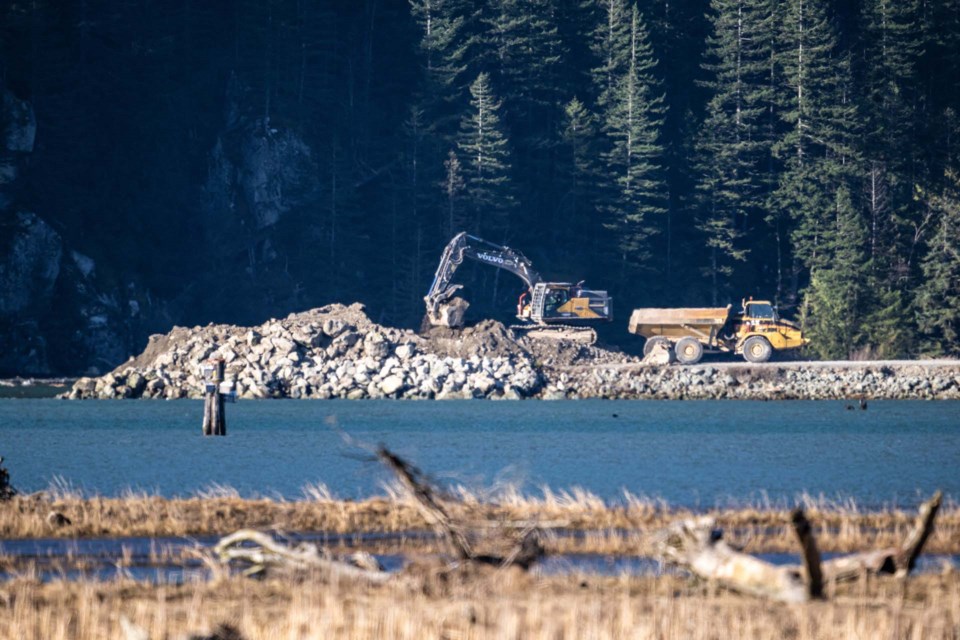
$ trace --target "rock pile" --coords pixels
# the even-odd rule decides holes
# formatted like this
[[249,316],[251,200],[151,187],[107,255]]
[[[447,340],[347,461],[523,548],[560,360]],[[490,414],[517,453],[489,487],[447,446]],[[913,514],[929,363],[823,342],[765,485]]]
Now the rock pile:
[[361,304],[347,306],[336,304],[288,316],[250,329],[226,325],[173,329],[169,334],[152,336],[144,353],[101,378],[80,378],[65,396],[72,399],[91,398],[168,398],[201,397],[203,385],[199,368],[202,362],[221,357],[226,362],[226,378],[240,398],[496,398],[517,399],[537,394],[542,380],[528,352],[515,342],[506,343],[508,334],[498,322],[482,330],[475,329],[463,337],[424,338],[411,331],[380,326],[367,317]]
[[724,362],[713,365],[682,366],[642,365],[579,367],[561,367],[544,375],[543,396],[553,398],[743,399],[756,400],[811,399],[960,399],[960,361],[886,361],[888,362],[848,363],[789,362],[756,365]]

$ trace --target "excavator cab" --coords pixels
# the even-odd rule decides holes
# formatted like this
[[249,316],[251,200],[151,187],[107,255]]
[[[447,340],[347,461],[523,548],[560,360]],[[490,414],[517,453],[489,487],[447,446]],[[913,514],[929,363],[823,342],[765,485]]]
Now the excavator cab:
[[606,291],[584,289],[581,282],[577,284],[565,283],[549,283],[539,282],[532,287],[531,302],[518,317],[522,320],[546,324],[554,323],[577,324],[583,322],[608,321],[612,319],[611,308],[611,300]]

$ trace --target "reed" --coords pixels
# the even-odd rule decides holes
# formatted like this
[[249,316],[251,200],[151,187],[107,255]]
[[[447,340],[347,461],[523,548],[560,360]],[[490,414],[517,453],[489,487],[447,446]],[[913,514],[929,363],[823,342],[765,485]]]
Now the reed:
[[[223,535],[242,528],[275,529],[291,531],[342,533],[382,532],[397,533],[430,528],[416,509],[401,492],[391,489],[387,495],[357,501],[338,499],[323,484],[304,487],[302,500],[288,501],[276,498],[241,498],[230,487],[211,487],[194,497],[165,498],[140,492],[127,492],[116,498],[89,496],[62,482],[51,492],[17,497],[0,505],[0,538]],[[481,525],[485,522],[539,523],[543,528],[590,532],[577,539],[555,537],[552,544],[565,551],[644,553],[647,535],[678,518],[693,516],[689,509],[672,507],[661,500],[628,494],[616,502],[606,502],[585,490],[555,491],[545,489],[538,495],[525,495],[510,486],[489,492],[475,492],[460,486],[452,490],[451,513],[460,520]],[[880,511],[864,510],[853,502],[801,496],[795,501],[804,505],[809,519],[816,525],[818,543],[823,551],[845,552],[888,546],[900,541],[913,524],[915,510],[890,507]],[[707,511],[716,516],[728,537],[751,552],[796,550],[786,504],[768,503]],[[925,548],[928,553],[960,553],[960,507],[949,500],[939,514],[935,531]],[[64,515],[72,523],[65,526],[51,525],[47,517],[53,510]]]
[[904,584],[891,579],[855,582],[827,601],[793,606],[745,598],[668,576],[659,578],[570,576],[541,579],[512,569],[437,580],[433,571],[427,570],[407,581],[376,587],[326,581],[312,575],[297,581],[266,580],[260,582],[234,577],[213,582],[178,585],[147,585],[131,581],[39,583],[30,576],[0,585],[0,637],[27,640],[123,640],[122,618],[148,632],[151,638],[176,638],[210,630],[222,623],[233,625],[247,640],[345,638],[360,640],[379,638],[681,638],[693,640],[736,638],[809,640],[815,638],[955,638],[960,630],[960,577],[955,573],[917,577]]

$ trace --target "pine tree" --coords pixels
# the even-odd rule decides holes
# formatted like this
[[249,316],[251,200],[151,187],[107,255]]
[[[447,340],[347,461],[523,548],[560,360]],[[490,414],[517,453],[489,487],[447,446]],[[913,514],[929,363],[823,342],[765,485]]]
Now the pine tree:
[[880,278],[889,286],[901,286],[909,274],[907,264],[910,247],[909,221],[914,217],[912,191],[920,170],[919,132],[921,128],[917,66],[922,50],[920,15],[917,0],[867,0],[862,11],[861,75],[867,98],[864,102],[866,148],[865,152],[868,170],[866,189],[870,219],[870,257]]
[[463,0],[410,0],[411,12],[420,30],[419,48],[424,69],[424,83],[420,105],[432,127],[452,135],[452,128],[447,126],[450,118],[455,118],[459,108],[458,102],[466,90],[465,75],[467,53],[470,42],[467,20],[471,13],[469,3]]
[[553,172],[557,159],[558,131],[565,97],[561,61],[564,50],[559,36],[556,0],[482,0],[478,23],[482,29],[474,40],[472,64],[489,75],[503,101],[502,120],[504,131],[509,133],[515,166],[524,168],[517,173],[516,196],[525,205],[516,212],[519,224],[526,228],[550,229],[550,233],[564,226],[562,221],[556,219],[557,197]]
[[451,149],[448,154],[448,159],[444,162],[445,178],[442,184],[445,198],[445,206],[446,220],[444,225],[446,237],[452,237],[465,225],[460,204],[460,198],[465,187],[460,162],[455,152]]
[[711,281],[713,305],[719,304],[721,289],[728,294],[726,285],[733,272],[734,265],[745,260],[749,251],[742,239],[750,219],[761,218],[772,142],[766,125],[770,107],[769,60],[774,12],[770,2],[749,3],[744,0],[712,0],[713,35],[708,39],[708,61],[703,66],[713,77],[704,85],[713,92],[697,145],[697,165],[699,198],[697,228],[703,235],[710,254],[706,272]]
[[573,98],[565,107],[562,123],[560,159],[558,165],[559,183],[563,189],[558,213],[566,223],[562,225],[560,237],[564,242],[596,254],[599,242],[593,214],[597,202],[600,179],[597,142],[598,134],[596,118],[579,99]]
[[604,19],[594,33],[595,52],[604,64],[594,72],[598,95],[601,129],[606,138],[606,149],[601,155],[603,172],[608,182],[600,207],[605,217],[605,226],[615,239],[621,283],[625,283],[630,272],[649,265],[651,255],[649,239],[657,230],[666,206],[666,188],[662,163],[663,149],[660,139],[665,113],[664,98],[654,73],[657,64],[645,25],[635,4],[628,5],[624,0],[606,0]]
[[794,278],[798,277],[803,268],[815,269],[829,252],[822,250],[830,225],[824,214],[832,209],[834,195],[839,188],[848,186],[855,169],[856,106],[852,99],[849,59],[839,51],[835,27],[826,14],[825,0],[791,0],[785,13],[779,58],[789,91],[781,96],[781,119],[787,128],[774,150],[782,160],[778,189],[772,196],[769,206],[773,211],[781,211],[792,226],[791,239],[795,259]]
[[462,119],[457,144],[460,154],[465,160],[463,175],[467,203],[471,213],[468,228],[477,233],[486,234],[493,238],[501,238],[506,234],[510,220],[510,215],[515,203],[510,176],[511,164],[508,140],[502,130],[499,114],[501,104],[492,92],[489,77],[486,73],[481,73],[470,87],[471,97],[470,108]]
[[947,172],[947,186],[941,194],[925,198],[938,219],[935,234],[930,240],[928,250],[921,264],[924,281],[918,290],[915,302],[918,326],[923,333],[922,349],[926,354],[960,356],[960,174],[955,169]]
[[837,191],[830,214],[833,219],[821,250],[830,258],[818,262],[812,273],[810,286],[805,293],[805,304],[808,308],[805,328],[809,329],[812,350],[824,359],[846,359],[856,347],[860,329],[861,309],[864,297],[865,255],[863,248],[866,238],[862,222],[852,203],[849,188],[841,187]]

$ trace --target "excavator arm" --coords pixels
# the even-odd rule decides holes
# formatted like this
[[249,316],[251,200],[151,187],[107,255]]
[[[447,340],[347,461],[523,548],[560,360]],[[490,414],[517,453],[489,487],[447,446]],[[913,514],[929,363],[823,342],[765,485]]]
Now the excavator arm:
[[497,245],[461,231],[449,242],[443,253],[430,288],[424,298],[429,321],[435,325],[455,325],[459,322],[452,322],[445,315],[444,305],[452,300],[462,285],[452,283],[455,272],[466,258],[505,270],[517,276],[531,289],[542,280],[539,274],[532,269],[532,263],[524,255],[505,246]]

